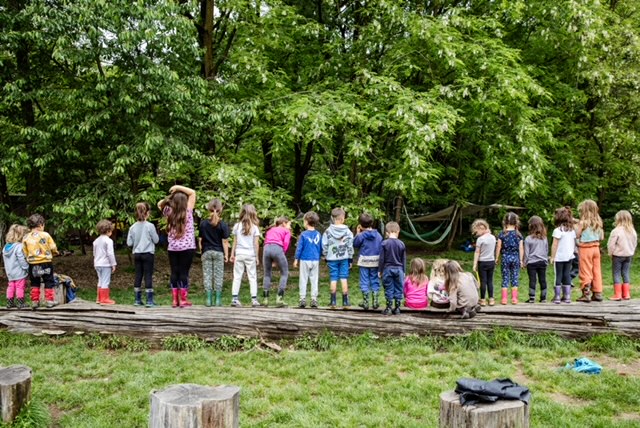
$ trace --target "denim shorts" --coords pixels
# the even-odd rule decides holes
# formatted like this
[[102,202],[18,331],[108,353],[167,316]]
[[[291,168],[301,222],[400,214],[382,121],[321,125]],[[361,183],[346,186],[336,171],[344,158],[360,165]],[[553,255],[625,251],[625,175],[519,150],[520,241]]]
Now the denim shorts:
[[349,279],[349,259],[343,259],[341,260],[335,260],[327,261],[328,266],[329,270],[330,281],[336,281],[340,279]]

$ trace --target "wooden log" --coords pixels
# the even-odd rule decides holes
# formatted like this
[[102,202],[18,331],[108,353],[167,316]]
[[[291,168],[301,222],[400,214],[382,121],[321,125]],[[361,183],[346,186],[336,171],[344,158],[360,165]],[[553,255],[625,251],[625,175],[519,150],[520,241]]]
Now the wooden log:
[[[58,284],[52,289],[54,290],[55,300],[61,305],[66,303],[66,296],[65,289],[63,284]],[[41,284],[40,289],[40,305],[46,305],[45,290],[44,284]]]
[[459,395],[453,391],[449,391],[440,394],[440,428],[529,428],[529,423],[530,415],[529,406],[519,400],[501,400],[494,403],[481,403],[473,405],[462,406],[459,399]]
[[191,384],[181,384],[170,386],[163,390],[151,392],[151,406],[149,428],[237,428],[239,424],[239,404],[240,388],[235,386],[226,386],[210,387]]
[[8,423],[13,421],[19,413],[23,406],[31,400],[31,386],[32,372],[29,367],[22,365],[16,365],[5,368],[0,368],[0,414],[2,422]]

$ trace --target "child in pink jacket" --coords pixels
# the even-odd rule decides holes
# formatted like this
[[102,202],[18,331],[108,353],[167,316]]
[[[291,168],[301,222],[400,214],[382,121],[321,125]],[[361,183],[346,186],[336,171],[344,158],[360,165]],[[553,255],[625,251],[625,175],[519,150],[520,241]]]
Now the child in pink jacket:
[[423,309],[427,308],[429,303],[427,293],[428,289],[429,279],[426,274],[426,268],[424,260],[420,258],[414,258],[411,263],[410,268],[410,273],[406,278],[404,282],[404,286],[405,306],[412,309]]
[[281,273],[276,301],[276,307],[282,307],[287,306],[283,299],[287,283],[288,275],[288,262],[285,254],[289,246],[291,237],[290,222],[288,218],[283,216],[277,219],[274,227],[272,227],[266,232],[264,244],[263,257],[263,263],[264,275],[263,284],[264,300],[263,305],[267,306],[268,302],[269,292],[271,287],[272,265],[274,262],[279,268]]

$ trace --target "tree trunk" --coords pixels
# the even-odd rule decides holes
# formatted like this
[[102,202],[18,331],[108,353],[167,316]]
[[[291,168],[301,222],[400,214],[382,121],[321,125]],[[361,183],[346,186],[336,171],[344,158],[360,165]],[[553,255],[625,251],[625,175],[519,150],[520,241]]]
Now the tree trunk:
[[5,368],[0,368],[0,420],[5,423],[9,423],[13,421],[19,413],[22,407],[30,401],[31,397],[31,386],[32,372],[29,367],[21,365],[18,365]]
[[445,392],[440,395],[440,428],[456,428],[460,427],[473,428],[501,428],[505,427],[514,428],[529,428],[530,411],[529,406],[519,400],[501,400],[494,403],[484,403],[473,405],[461,406],[459,399],[459,395],[453,391]]
[[304,143],[301,141],[296,141],[294,149],[294,185],[293,202],[298,211],[302,211],[302,198],[304,182],[307,174],[310,170],[314,145],[313,141],[308,142],[306,145],[306,149],[304,155],[304,160],[302,150]]
[[151,392],[151,406],[149,428],[237,428],[239,424],[239,404],[240,388],[233,386],[225,386],[211,387],[189,384],[172,385],[163,390]]
[[214,8],[215,4],[214,0],[204,0],[201,10],[203,22],[203,43],[205,52],[204,55],[204,75],[205,79],[209,79],[213,78],[214,62],[214,48],[213,44],[214,18]]

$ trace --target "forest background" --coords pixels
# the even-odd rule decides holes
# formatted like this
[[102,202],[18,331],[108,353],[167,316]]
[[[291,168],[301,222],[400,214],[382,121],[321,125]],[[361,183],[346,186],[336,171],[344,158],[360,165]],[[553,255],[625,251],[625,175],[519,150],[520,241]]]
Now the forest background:
[[574,205],[586,197],[597,200],[605,218],[624,208],[640,215],[640,140],[640,3],[636,0],[462,0],[73,0],[1,0],[0,11],[0,221],[5,225],[25,213],[42,212],[59,231],[90,230],[101,217],[132,221],[133,206],[138,200],[158,201],[172,184],[181,183],[198,189],[200,210],[211,196],[220,197],[227,205],[227,215],[235,215],[242,202],[253,202],[264,219],[311,209],[324,213],[339,205],[356,215],[365,209],[385,219],[392,201],[400,195],[415,212],[429,212],[458,203],[504,203],[524,206],[549,221],[556,206]]

